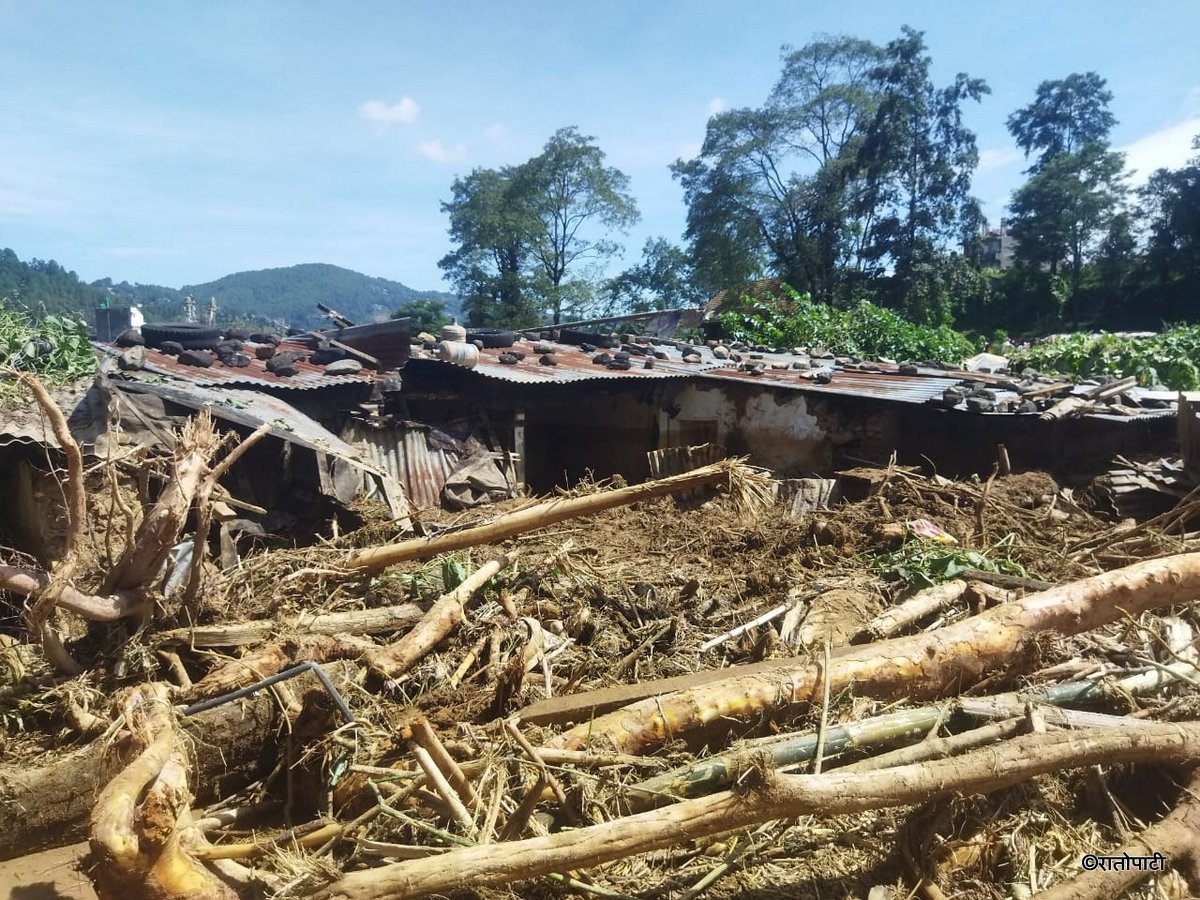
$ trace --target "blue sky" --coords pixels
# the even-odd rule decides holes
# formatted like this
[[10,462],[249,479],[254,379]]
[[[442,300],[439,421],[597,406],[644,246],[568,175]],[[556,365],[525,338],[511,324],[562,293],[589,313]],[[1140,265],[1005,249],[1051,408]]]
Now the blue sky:
[[711,111],[762,104],[779,73],[781,44],[803,45],[817,33],[847,33],[886,43],[905,23],[925,32],[938,84],[960,71],[987,79],[994,93],[966,113],[982,152],[974,190],[997,219],[1024,166],[1003,126],[1008,113],[1031,100],[1038,82],[1090,69],[1106,78],[1114,95],[1115,143],[1142,172],[1187,160],[1191,135],[1200,133],[1200,4],[1194,0],[975,3],[811,2],[603,2],[312,2],[127,0],[101,5],[88,0],[0,0],[0,243],[24,258],[56,259],[88,281],[102,277],[179,287],[246,270],[313,262],[331,263],[424,289],[445,288],[436,261],[450,249],[440,205],[458,174],[527,160],[559,126],[576,125],[629,177],[644,220],[624,238],[630,264],[648,236],[682,237],[685,209],[667,165],[698,150]]

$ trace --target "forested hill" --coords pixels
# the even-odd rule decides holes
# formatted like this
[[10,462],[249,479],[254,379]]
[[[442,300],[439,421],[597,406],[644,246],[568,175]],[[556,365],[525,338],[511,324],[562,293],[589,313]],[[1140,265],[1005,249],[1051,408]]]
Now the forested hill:
[[176,319],[182,315],[184,296],[192,295],[198,314],[205,317],[211,298],[216,298],[219,321],[267,322],[310,327],[328,323],[315,304],[323,303],[355,322],[363,324],[388,318],[400,305],[414,300],[431,299],[441,301],[453,315],[457,307],[457,298],[451,294],[435,291],[419,291],[398,282],[368,276],[329,264],[303,264],[289,267],[236,273],[209,283],[185,286],[177,290],[137,285],[101,283],[119,297],[142,307],[149,321]]
[[34,259],[23,263],[12,249],[0,249],[0,304],[24,310],[35,316],[46,314],[90,312],[87,321],[91,322],[90,311],[107,296],[102,289],[82,283],[75,273],[67,270],[53,260]]
[[176,320],[182,317],[185,296],[192,295],[199,316],[206,317],[210,298],[216,297],[219,323],[239,322],[314,327],[329,323],[315,305],[322,302],[358,324],[388,318],[398,307],[416,300],[436,300],[445,305],[449,315],[457,315],[458,299],[451,293],[415,290],[401,283],[365,275],[332,265],[312,264],[239,273],[205,284],[173,288],[147,284],[114,283],[109,277],[87,284],[54,260],[32,259],[23,263],[12,249],[0,249],[0,304],[24,309],[36,317],[46,313],[74,313],[92,324],[94,307],[106,303],[140,306],[149,322]]

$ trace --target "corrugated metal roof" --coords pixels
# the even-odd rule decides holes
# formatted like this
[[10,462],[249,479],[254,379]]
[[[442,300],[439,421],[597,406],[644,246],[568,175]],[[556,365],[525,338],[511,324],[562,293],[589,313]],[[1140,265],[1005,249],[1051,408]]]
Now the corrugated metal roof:
[[[305,361],[295,363],[298,373],[293,376],[280,376],[267,370],[265,361],[256,359],[253,354],[253,345],[249,345],[247,354],[251,363],[245,367],[227,367],[217,360],[211,367],[203,368],[183,364],[175,357],[151,348],[145,348],[145,372],[168,376],[202,386],[228,386],[269,387],[301,390],[320,389],[342,384],[371,383],[374,379],[373,374],[365,371],[358,374],[332,376],[324,374],[324,368]],[[279,345],[281,349],[307,352],[305,345],[299,342],[285,341]],[[96,344],[101,350],[118,357],[122,349],[110,344]]]
[[402,485],[409,500],[419,509],[440,506],[442,489],[451,472],[457,467],[459,460],[455,453],[430,445],[427,427],[403,424],[381,429],[370,428],[357,421],[351,421],[343,431],[343,439],[358,448],[371,464],[387,472]]
[[870,372],[847,369],[834,370],[831,383],[821,384],[800,376],[798,371],[767,370],[760,375],[754,375],[749,372],[730,368],[705,370],[701,375],[706,378],[756,383],[811,393],[866,397],[901,402],[921,404],[942,396],[945,389],[966,377],[965,373],[903,375],[893,371]]
[[[667,360],[655,359],[653,369],[643,369],[643,357],[633,356],[630,370],[612,370],[591,361],[598,351],[584,352],[578,346],[553,344],[556,366],[541,365],[533,347],[536,342],[519,341],[512,347],[525,353],[525,359],[514,365],[500,363],[499,358],[505,349],[481,350],[479,362],[471,371],[483,377],[528,384],[564,384],[591,381],[631,379],[655,380],[694,377],[741,381],[803,391],[876,397],[904,402],[923,403],[942,394],[946,387],[972,375],[968,373],[925,369],[915,376],[899,375],[897,365],[871,364],[872,371],[838,370],[830,384],[821,385],[801,376],[801,371],[768,369],[760,375],[753,375],[713,356],[708,348],[700,348],[701,363],[684,363],[681,351],[668,343],[651,348],[667,354]],[[790,363],[799,357],[788,354],[761,354],[763,363]],[[409,366],[449,366],[453,364],[434,359],[414,358]]]
[[[790,369],[791,364],[805,357],[790,353],[742,353],[745,362],[768,366],[757,375],[728,360],[718,360],[707,346],[695,347],[701,357],[700,363],[684,363],[681,350],[671,341],[651,342],[650,349],[666,353],[667,360],[655,359],[653,370],[642,368],[643,357],[632,356],[630,371],[612,370],[591,361],[598,351],[583,352],[578,346],[523,340],[513,346],[526,354],[515,366],[498,362],[504,349],[481,350],[478,364],[472,371],[479,376],[517,383],[547,385],[634,379],[645,380],[693,378],[700,380],[731,381],[816,394],[850,396],[921,405],[941,398],[947,387],[969,380],[983,383],[1002,397],[1016,397],[1010,376],[918,366],[916,374],[901,374],[897,364],[881,362],[854,363],[836,367],[832,359],[810,359],[811,369]],[[552,345],[557,366],[543,366],[533,349],[534,343]],[[409,366],[438,368],[455,365],[435,359],[412,357]],[[833,373],[829,384],[820,384],[811,379],[814,369],[826,368]],[[1175,414],[1171,411],[1147,410],[1141,416],[1124,419],[1128,421]],[[1089,415],[1104,416],[1102,410]],[[774,364],[790,368],[772,368]]]
[[[597,351],[585,353],[577,346],[553,343],[556,366],[542,365],[539,361],[541,354],[535,353],[532,346],[546,342],[519,340],[510,348],[481,350],[478,363],[471,371],[483,377],[518,383],[535,384],[565,384],[585,381],[616,380],[634,378],[650,379],[679,378],[692,374],[703,365],[677,363],[673,368],[665,362],[656,360],[654,369],[644,369],[642,357],[635,357],[629,370],[613,370],[591,362]],[[407,365],[417,368],[451,366],[462,368],[452,363],[444,363],[440,359],[412,357]],[[511,349],[525,353],[525,358],[514,365],[500,362],[499,357]],[[688,366],[687,371],[680,371],[679,366]]]

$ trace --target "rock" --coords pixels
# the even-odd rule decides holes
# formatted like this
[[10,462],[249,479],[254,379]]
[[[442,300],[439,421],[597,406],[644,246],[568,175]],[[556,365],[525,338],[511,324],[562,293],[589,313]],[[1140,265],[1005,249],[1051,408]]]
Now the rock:
[[609,362],[607,364],[607,368],[611,370],[627,371],[632,367],[628,359],[620,359],[614,358]]
[[533,344],[533,352],[536,354],[549,354],[553,353],[555,349],[552,344],[544,342],[538,342]]
[[136,371],[144,368],[145,358],[145,350],[144,346],[138,345],[133,345],[121,353],[118,358],[118,366],[121,370],[130,371]]
[[326,365],[324,370],[324,374],[332,376],[357,374],[362,371],[363,365],[356,359],[345,359],[336,360]]
[[653,352],[654,358],[658,360],[669,360],[669,356],[665,351],[657,350]]
[[968,396],[991,401],[997,401],[997,394],[993,390],[981,387],[970,391]]
[[247,340],[252,343],[269,344],[277,344],[281,342],[282,338],[276,334],[264,332],[256,332],[250,334]]
[[224,350],[235,352],[239,352],[243,350],[244,346],[240,340],[232,339],[225,339],[218,342],[215,349],[219,353]]
[[558,364],[557,360],[554,354],[551,352],[549,353],[544,353],[539,359],[539,364],[546,366],[557,366]]
[[514,357],[517,362],[523,361],[526,357],[526,353],[515,349],[510,349],[506,352],[513,357]]
[[433,335],[427,332],[422,332],[417,335],[416,340],[423,344],[429,344],[431,345],[437,342],[437,338]]
[[653,357],[646,357],[643,364],[643,369],[654,369],[655,361]]
[[310,357],[310,361],[317,365],[326,366],[346,359],[347,355],[346,351],[340,348],[334,347],[329,347],[316,350]]
[[255,348],[255,355],[258,360],[268,360],[275,355],[276,351],[274,345],[270,344],[265,344]]
[[620,351],[613,355],[614,359],[623,361],[628,362],[631,358],[629,353],[625,351]]
[[712,350],[713,355],[718,359],[728,359],[730,355],[730,350],[726,347],[722,345],[717,345]]
[[702,360],[700,355],[695,353],[690,353],[683,356],[683,362],[693,364],[699,364]]
[[240,368],[249,366],[251,361],[248,355],[242,352],[236,352],[220,356],[219,358],[223,365],[230,367]]
[[748,355],[751,360],[759,360],[763,359],[763,352],[753,352]]
[[811,362],[807,359],[799,359],[791,362],[791,368],[795,370],[807,370],[811,368]]
[[501,364],[510,365],[516,365],[518,362],[518,358],[511,353],[506,352],[500,354],[498,358]]
[[600,365],[607,365],[613,362],[613,357],[607,353],[600,353],[592,358],[593,364]]
[[579,344],[580,352],[589,353],[593,353],[598,349],[595,345],[585,342]]
[[145,346],[145,341],[139,329],[135,329],[131,328],[118,335],[114,342],[117,347],[126,347]]
[[178,357],[181,364],[204,368],[211,367],[215,361],[215,357],[212,352],[205,350],[183,350]]
[[227,330],[224,335],[226,340],[237,341],[244,341],[248,340],[248,333],[245,329],[233,328]]
[[184,348],[181,343],[174,341],[164,341],[160,343],[158,350],[167,355],[178,356],[182,353]]
[[832,382],[833,378],[833,372],[827,369],[817,371],[813,377],[813,381],[818,384],[828,384]]
[[967,398],[966,403],[968,410],[975,413],[990,413],[995,411],[995,402],[980,396],[972,395]]
[[267,370],[282,377],[289,377],[298,374],[296,362],[304,358],[304,354],[291,351],[278,352],[267,360],[266,366]]
[[1016,410],[1017,413],[1022,414],[1038,413],[1039,412],[1037,404],[1031,400],[1026,400],[1019,405]]
[[899,374],[907,376],[914,376],[919,375],[919,369],[915,364],[909,363],[903,363],[898,368]]

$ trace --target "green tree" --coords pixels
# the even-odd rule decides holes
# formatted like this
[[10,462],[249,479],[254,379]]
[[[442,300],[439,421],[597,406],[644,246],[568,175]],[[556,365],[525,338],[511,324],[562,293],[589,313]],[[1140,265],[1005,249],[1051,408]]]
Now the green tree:
[[1107,143],[1108,135],[1117,121],[1107,107],[1114,95],[1106,88],[1106,81],[1094,72],[1072,74],[1061,80],[1045,81],[1038,86],[1033,103],[1011,114],[1007,121],[1007,128],[1027,157],[1040,154],[1034,169],[1039,169],[1058,155],[1076,153],[1089,145]]
[[[1164,315],[1169,318],[1195,320],[1200,314],[1194,299],[1200,291],[1200,154],[1178,170],[1159,169],[1151,175],[1146,184],[1138,190],[1138,211],[1147,231],[1146,251],[1153,292]],[[1192,148],[1200,152],[1200,134],[1192,140]]]
[[1123,182],[1124,156],[1108,149],[1108,134],[1115,120],[1106,107],[1112,96],[1095,72],[1040,84],[1034,102],[1010,115],[1007,128],[1027,156],[1039,155],[1030,169],[1028,182],[1014,193],[1010,209],[1013,236],[1016,242],[1015,255],[1018,264],[1056,276],[1064,269],[1069,289],[1067,315],[1080,318],[1080,290],[1086,261],[1098,247],[1120,207],[1126,190]]
[[411,321],[411,330],[414,335],[422,332],[437,333],[441,326],[448,323],[449,317],[444,303],[436,299],[416,299],[408,301],[395,310],[391,317],[395,319],[408,317]]
[[620,245],[604,236],[611,230],[623,231],[639,219],[634,199],[627,193],[628,178],[618,170],[604,165],[605,155],[592,141],[572,127],[556,131],[539,155],[522,164],[501,169],[477,169],[452,183],[452,199],[441,206],[450,218],[450,235],[457,247],[438,263],[464,299],[464,310],[471,324],[521,326],[536,324],[548,313],[557,324],[565,309],[577,310],[591,303],[603,263],[620,251]]
[[643,248],[641,262],[610,280],[606,288],[614,312],[618,309],[635,313],[698,306],[705,300],[707,294],[695,284],[690,257],[683,249],[662,237],[648,238]]
[[951,318],[951,310],[942,307],[931,309],[917,299],[941,294],[919,283],[937,269],[936,257],[962,238],[965,223],[976,220],[978,204],[970,195],[971,176],[979,161],[975,134],[963,123],[962,108],[966,101],[980,101],[990,90],[984,81],[959,72],[952,83],[939,89],[932,82],[923,34],[905,26],[900,37],[887,45],[884,62],[871,73],[881,100],[865,135],[860,156],[866,187],[860,201],[864,212],[873,216],[864,253],[879,271],[889,269],[893,272],[886,295],[890,301],[932,323],[943,324]]
[[783,71],[763,108],[729,110],[710,118],[700,155],[691,161],[677,161],[671,170],[683,187],[688,214],[686,235],[699,284],[709,293],[771,273],[829,303],[837,296],[845,268],[854,266],[864,226],[851,215],[859,186],[856,156],[864,128],[874,114],[877,102],[869,75],[881,58],[881,49],[869,42],[846,36],[822,36],[798,49],[783,47]]
[[475,326],[506,325],[515,327],[536,324],[541,315],[528,291],[531,237],[536,226],[526,192],[527,183],[515,166],[498,170],[478,168],[465,177],[456,178],[452,185],[452,199],[441,206],[450,219],[449,234],[458,247],[437,263],[463,298],[463,312],[469,322]]
[[625,232],[640,219],[635,201],[628,192],[629,178],[616,168],[604,166],[605,155],[590,136],[581,135],[575,126],[558,130],[549,140],[541,153],[519,168],[517,179],[535,225],[527,237],[537,276],[555,324],[561,321],[563,308],[580,305],[580,297],[591,297],[592,278],[582,278],[568,289],[565,285],[580,268],[603,263],[621,251],[621,245],[607,238],[594,236],[591,231],[597,225],[607,231]]

